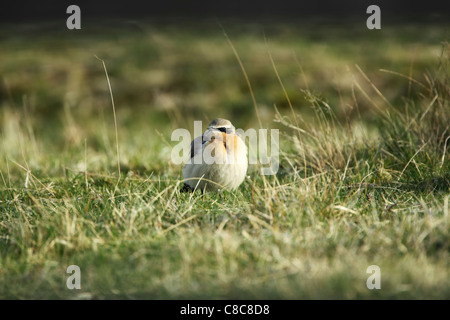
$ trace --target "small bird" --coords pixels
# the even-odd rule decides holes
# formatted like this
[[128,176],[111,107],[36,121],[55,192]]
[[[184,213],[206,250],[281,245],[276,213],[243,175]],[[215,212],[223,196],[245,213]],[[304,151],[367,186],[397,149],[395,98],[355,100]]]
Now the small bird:
[[245,178],[248,166],[247,153],[247,148],[242,138],[236,133],[235,128],[229,120],[219,118],[212,121],[202,136],[195,138],[191,143],[191,147],[190,158],[185,165],[183,172],[184,184],[183,191],[200,189],[202,193],[205,191],[216,191],[226,189],[234,190],[238,188]]

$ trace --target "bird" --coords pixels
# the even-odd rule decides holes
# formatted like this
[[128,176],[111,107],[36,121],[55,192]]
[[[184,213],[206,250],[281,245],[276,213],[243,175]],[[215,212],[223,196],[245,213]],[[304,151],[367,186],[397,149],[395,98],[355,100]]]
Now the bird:
[[247,153],[247,147],[241,136],[237,134],[235,128],[229,120],[220,118],[212,120],[205,132],[200,136],[194,139],[191,143],[190,157],[183,169],[183,176],[184,182],[183,191],[190,191],[201,190],[202,193],[206,191],[221,191],[225,189],[234,190],[238,188],[244,180],[246,175],[248,166]]

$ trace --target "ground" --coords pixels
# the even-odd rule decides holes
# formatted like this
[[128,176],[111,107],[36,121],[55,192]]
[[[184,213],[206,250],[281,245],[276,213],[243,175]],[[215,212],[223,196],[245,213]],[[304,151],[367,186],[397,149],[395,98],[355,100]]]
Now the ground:
[[[449,299],[449,198],[450,181],[449,28],[444,24],[384,24],[381,30],[371,31],[355,22],[332,27],[319,21],[287,22],[183,21],[169,22],[140,21],[84,25],[81,31],[69,31],[55,23],[42,24],[39,29],[24,25],[1,28],[0,39],[0,298],[30,299],[197,298],[307,299],[314,298],[378,298]],[[205,124],[218,117],[230,119],[237,128],[280,129],[280,168],[274,176],[261,176],[258,165],[250,166],[248,177],[236,192],[181,194],[182,166],[171,163],[171,132],[179,127],[193,131],[193,120],[203,120]],[[80,266],[81,289],[69,290],[66,285],[68,265]],[[369,265],[381,267],[381,289],[369,290],[366,285]]]

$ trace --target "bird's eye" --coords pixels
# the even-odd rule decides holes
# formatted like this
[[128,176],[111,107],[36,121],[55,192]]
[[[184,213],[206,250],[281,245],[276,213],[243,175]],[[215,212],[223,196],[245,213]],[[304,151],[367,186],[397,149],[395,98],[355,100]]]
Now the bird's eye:
[[218,127],[220,128],[216,128],[220,131],[226,133],[227,131],[228,130],[224,127]]

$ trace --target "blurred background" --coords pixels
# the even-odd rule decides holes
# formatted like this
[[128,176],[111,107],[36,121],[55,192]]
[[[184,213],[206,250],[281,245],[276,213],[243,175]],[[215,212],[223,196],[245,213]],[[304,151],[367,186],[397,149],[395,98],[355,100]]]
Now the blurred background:
[[[403,98],[420,99],[420,95],[411,88],[412,82],[404,78],[425,79],[440,63],[444,41],[449,38],[449,11],[447,2],[437,1],[418,2],[402,1],[377,1],[355,1],[342,2],[322,1],[241,2],[237,1],[198,1],[189,4],[183,1],[146,2],[128,1],[109,2],[29,1],[3,2],[0,12],[0,130],[14,132],[21,128],[31,141],[36,141],[36,151],[57,152],[66,147],[84,148],[85,140],[88,148],[99,151],[113,150],[114,130],[110,93],[102,64],[95,56],[105,61],[114,97],[121,143],[131,145],[138,149],[152,150],[152,145],[169,144],[171,131],[179,126],[193,130],[193,119],[208,122],[217,117],[229,118],[238,128],[258,127],[255,104],[237,58],[241,60],[254,93],[258,111],[264,127],[278,126],[273,120],[277,109],[281,115],[291,116],[290,103],[299,115],[306,120],[314,114],[310,99],[311,92],[325,101],[340,120],[363,121],[370,128],[374,101],[387,108],[380,96],[371,92],[369,100],[363,92],[371,87],[364,77],[363,72],[393,106],[403,105]],[[381,7],[381,30],[370,30],[366,28],[367,8],[372,3]],[[81,9],[81,30],[66,29],[67,7],[76,3]],[[11,141],[11,152],[20,154]]]

